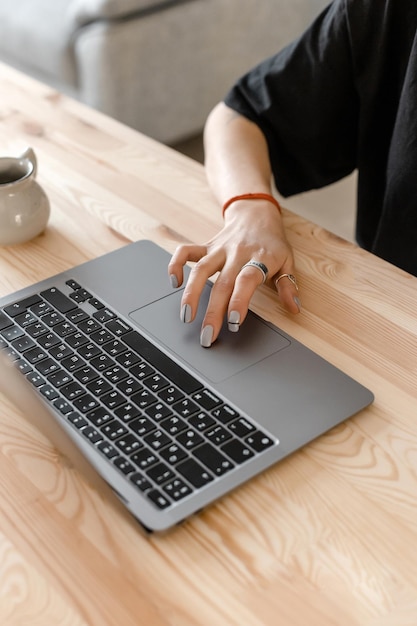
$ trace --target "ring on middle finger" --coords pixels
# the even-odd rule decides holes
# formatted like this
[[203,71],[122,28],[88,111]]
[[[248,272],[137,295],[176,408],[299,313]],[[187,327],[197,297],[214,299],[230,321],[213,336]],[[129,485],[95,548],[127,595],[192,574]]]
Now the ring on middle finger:
[[257,269],[261,272],[263,278],[262,282],[263,284],[266,280],[268,275],[268,269],[265,264],[256,260],[252,259],[251,260],[246,263],[246,264],[242,266],[241,271],[246,267],[253,267]]

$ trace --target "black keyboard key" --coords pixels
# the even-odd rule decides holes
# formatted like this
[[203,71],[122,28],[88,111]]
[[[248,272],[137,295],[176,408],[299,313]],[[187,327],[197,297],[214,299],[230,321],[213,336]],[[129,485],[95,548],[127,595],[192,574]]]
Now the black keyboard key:
[[72,412],[67,415],[67,417],[68,421],[74,425],[77,429],[81,429],[89,425],[85,418],[78,413],[76,412]]
[[94,397],[89,394],[85,394],[80,397],[76,398],[73,402],[75,408],[79,411],[84,414],[95,409],[99,407],[99,403]]
[[178,414],[185,418],[189,417],[200,410],[200,407],[189,399],[185,397],[184,399],[174,404],[172,407]]
[[24,337],[20,337],[12,342],[12,347],[20,353],[22,353],[29,349],[34,347],[36,346],[35,342],[31,338],[27,336],[22,336]]
[[129,422],[140,415],[140,411],[131,403],[126,403],[121,406],[117,407],[114,412],[117,417],[123,422]]
[[153,392],[158,393],[164,388],[169,386],[170,382],[159,374],[157,372],[151,376],[147,377],[142,383]]
[[122,457],[119,457],[114,460],[114,464],[124,475],[128,475],[134,472],[135,472],[136,468],[135,467],[129,460]]
[[199,488],[204,486],[211,482],[213,478],[209,472],[202,466],[193,459],[189,458],[176,466],[177,471],[190,483],[195,487]]
[[126,368],[130,368],[134,365],[140,361],[139,357],[133,352],[130,350],[124,351],[124,352],[117,355],[116,357],[116,361],[121,365]]
[[124,436],[118,439],[115,444],[124,454],[129,455],[135,452],[140,449],[142,445],[138,439],[132,434],[129,433]]
[[94,369],[89,366],[81,368],[74,372],[74,378],[83,384],[86,385],[94,380],[98,377],[98,373]]
[[66,285],[68,285],[71,289],[75,291],[81,288],[81,285],[73,279],[70,279],[66,281]]
[[124,436],[128,433],[128,429],[118,420],[114,420],[103,425],[101,428],[102,433],[109,439],[112,441],[114,441],[119,438]]
[[71,352],[71,356],[66,357],[61,361],[61,365],[70,372],[74,372],[80,368],[85,367],[87,364],[82,358],[75,354]]
[[[79,332],[76,332],[72,334],[69,334],[69,336],[66,336],[66,341],[71,348],[75,350],[79,350],[82,346],[86,345],[89,341],[87,337],[83,333]],[[59,335],[59,330],[55,329],[58,333]]]
[[2,312],[0,310],[0,330],[2,330],[6,328],[11,325],[13,323],[8,316],[7,316]]
[[87,438],[91,443],[96,444],[102,441],[103,439],[101,433],[92,427],[90,426],[86,426],[82,431],[83,436]]
[[[23,328],[24,328],[29,325],[37,322],[37,318],[36,317],[32,311],[25,311],[27,312],[21,314],[14,318],[14,321],[18,324]],[[1,316],[2,314],[0,312],[0,319],[1,321]],[[0,331],[1,329],[1,322],[0,324]]]
[[247,444],[257,452],[261,452],[266,449],[274,445],[274,441],[270,437],[258,430],[256,432],[252,433],[248,436],[247,436],[245,440]]
[[39,344],[40,345],[47,350],[50,351],[51,348],[56,346],[60,344],[61,340],[58,336],[53,333],[49,332],[49,333],[41,335],[37,340]]
[[220,404],[221,400],[214,394],[209,390],[204,388],[199,391],[193,395],[193,399],[204,409],[210,411]]
[[175,501],[178,501],[192,493],[192,490],[185,482],[178,478],[175,478],[163,487],[164,491],[168,494],[171,499]]
[[72,382],[72,378],[66,371],[59,369],[48,376],[48,381],[57,388]]
[[101,378],[97,378],[91,382],[87,385],[87,389],[95,396],[99,396],[112,390],[112,385],[105,380]]
[[[76,327],[69,322],[68,321],[64,321],[64,322],[53,325],[54,332],[60,337],[63,338],[69,338],[69,336],[75,334],[77,331]],[[78,335],[78,339],[80,335],[80,333],[79,332]]]
[[77,324],[82,321],[89,319],[89,315],[84,311],[80,308],[75,308],[74,310],[70,311],[66,314],[67,319],[75,324]]
[[44,291],[40,295],[60,312],[62,313],[66,313],[72,309],[76,308],[76,304],[72,301],[64,294],[56,288],[53,287]]
[[110,310],[106,308],[101,308],[101,309],[93,313],[93,317],[99,321],[99,322],[104,323],[115,317],[115,314]]
[[140,469],[145,470],[158,462],[159,460],[156,454],[152,451],[146,448],[144,448],[131,455],[130,460]]
[[91,365],[100,372],[101,372],[113,366],[115,363],[108,355],[104,354],[100,354],[99,356],[95,357],[91,360]]
[[3,330],[1,334],[8,341],[12,341],[24,335],[24,331],[18,326],[17,325],[13,325]]
[[29,335],[35,339],[36,339],[41,335],[49,332],[49,329],[41,322],[37,322],[37,323],[29,325],[26,329],[26,331]]
[[65,344],[64,343],[60,343],[55,346],[52,347],[49,351],[52,357],[53,357],[58,360],[61,360],[65,358],[69,357],[73,354],[71,349]]
[[160,426],[171,436],[174,437],[184,430],[185,430],[189,427],[186,422],[180,418],[174,415],[165,419],[160,422]]
[[80,356],[87,360],[91,360],[91,359],[100,355],[101,353],[100,349],[93,343],[89,342],[79,347],[78,352]]
[[4,311],[11,317],[15,317],[20,314],[25,312],[29,307],[41,301],[40,297],[36,295],[26,298],[21,300],[5,307],[4,306]]
[[207,443],[200,446],[193,451],[194,456],[216,475],[220,476],[231,470],[235,465],[225,456],[210,444]]
[[58,409],[63,415],[67,415],[69,413],[73,410],[69,403],[65,401],[65,400],[61,398],[57,398],[53,403],[54,407]]
[[138,435],[142,436],[150,432],[156,428],[155,424],[148,418],[144,416],[140,416],[129,423],[129,428]]
[[48,358],[42,360],[36,364],[36,368],[42,375],[47,376],[60,369],[58,364],[52,359],[48,357]]
[[254,456],[254,452],[246,445],[237,439],[233,439],[222,446],[222,450],[237,463],[240,464],[246,461]]
[[254,426],[244,418],[240,416],[240,418],[228,424],[228,428],[235,434],[239,437],[242,438],[246,437],[248,434],[252,433],[256,430]]
[[88,412],[86,416],[88,420],[96,426],[100,427],[104,424],[112,420],[113,418],[112,414],[102,407],[99,407],[89,412]]
[[116,385],[119,391],[128,396],[130,396],[135,393],[142,389],[142,386],[135,378],[129,377],[123,380]]
[[166,433],[159,429],[157,429],[146,435],[144,438],[145,443],[152,449],[159,450],[169,445],[173,441]]
[[114,409],[125,402],[125,397],[116,390],[111,391],[101,396],[101,400],[104,405],[110,409]]
[[225,424],[229,423],[231,420],[235,419],[240,416],[236,411],[227,405],[222,405],[212,411],[212,415],[219,421]]
[[171,405],[183,398],[184,394],[178,389],[171,385],[170,386],[160,391],[158,395],[160,398],[162,400],[168,404]]
[[153,489],[154,490],[151,490],[146,494],[149,499],[161,510],[166,508],[170,506],[171,503],[170,503],[169,499],[157,490]]
[[35,347],[25,352],[25,358],[29,363],[33,364],[37,363],[43,359],[47,358],[47,353],[39,348]]
[[122,320],[120,319],[113,319],[106,324],[106,326],[115,336],[120,337],[128,332],[132,330],[132,328]]
[[122,336],[123,341],[133,350],[158,370],[165,376],[169,378],[172,382],[186,393],[190,394],[202,387],[201,383],[145,338],[139,333],[135,331],[131,331]]
[[101,329],[101,325],[93,318],[89,318],[82,321],[78,323],[79,330],[83,332],[83,333],[90,334]]
[[149,417],[158,422],[168,416],[172,414],[172,412],[169,407],[158,401],[157,403],[145,408],[144,411]]
[[49,400],[53,400],[57,398],[58,397],[58,393],[55,388],[50,385],[46,384],[42,385],[39,389],[42,395]]
[[27,379],[33,386],[38,387],[46,382],[45,380],[39,373],[32,371],[33,372],[29,372],[26,376]]
[[93,341],[98,345],[102,345],[114,339],[114,336],[106,330],[102,329],[91,333],[90,337],[92,341]]
[[105,441],[101,441],[103,442],[98,443],[97,447],[104,456],[111,460],[116,458],[119,457],[119,454],[115,447],[109,443]]
[[204,440],[198,433],[191,429],[181,432],[177,437],[177,441],[188,450],[194,448],[204,442]]
[[157,397],[147,390],[144,389],[140,391],[131,396],[131,401],[136,404],[139,408],[144,409],[149,406],[157,402]]
[[188,422],[192,427],[201,432],[215,425],[216,421],[210,416],[204,412],[199,412],[198,414],[194,415],[189,418]]
[[155,373],[155,369],[153,368],[147,363],[141,360],[140,362],[132,367],[130,369],[131,374],[137,378],[138,380],[142,380],[151,375]]
[[175,477],[175,473],[164,463],[160,462],[153,466],[147,470],[147,474],[157,485],[161,485],[169,480],[171,480]]
[[205,432],[207,437],[214,445],[219,445],[223,443],[232,438],[232,434],[227,430],[223,427],[219,425],[212,427],[209,431]]
[[85,392],[83,388],[77,382],[73,381],[67,385],[61,386],[60,390],[67,400],[72,401],[84,394]]
[[129,477],[130,481],[141,491],[144,492],[151,488],[152,485],[149,480],[145,476],[138,472],[136,472]]
[[187,458],[187,454],[182,447],[175,443],[173,443],[169,446],[160,451],[161,457],[165,459],[170,465],[174,465],[179,462],[186,458]]
[[103,345],[103,350],[104,350],[110,355],[113,357],[117,357],[118,355],[122,353],[126,350],[126,346],[123,343],[116,339],[112,339],[114,340],[109,341]]

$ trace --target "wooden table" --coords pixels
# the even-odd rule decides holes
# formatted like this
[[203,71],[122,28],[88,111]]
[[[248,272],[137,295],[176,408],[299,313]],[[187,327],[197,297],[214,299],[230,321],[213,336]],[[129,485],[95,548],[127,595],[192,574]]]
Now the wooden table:
[[[253,299],[253,308],[373,390],[375,404],[168,534],[146,537],[124,511],[92,490],[3,397],[0,404],[0,624],[7,626],[35,625],[254,626],[266,625],[299,626],[414,626],[417,622],[417,279],[290,213],[284,212],[289,239],[295,250],[303,311],[297,318],[285,313],[271,289],[262,286]],[[200,165],[122,125],[72,101],[6,67],[0,65],[0,125],[1,153],[18,155],[29,144],[36,150],[39,163],[38,179],[51,199],[51,221],[44,235],[25,245],[0,249],[0,295],[5,294],[136,239],[151,238],[171,252],[180,241],[204,241],[217,231],[222,221]]]

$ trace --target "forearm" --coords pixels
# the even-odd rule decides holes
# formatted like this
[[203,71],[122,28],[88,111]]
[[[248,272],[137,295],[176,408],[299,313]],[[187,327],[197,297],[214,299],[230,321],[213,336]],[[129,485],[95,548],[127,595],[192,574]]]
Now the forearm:
[[222,103],[219,103],[212,112],[207,121],[204,132],[205,160],[206,173],[211,187],[220,204],[222,204],[231,197],[245,193],[271,193],[271,172],[267,144],[263,134],[257,126]]

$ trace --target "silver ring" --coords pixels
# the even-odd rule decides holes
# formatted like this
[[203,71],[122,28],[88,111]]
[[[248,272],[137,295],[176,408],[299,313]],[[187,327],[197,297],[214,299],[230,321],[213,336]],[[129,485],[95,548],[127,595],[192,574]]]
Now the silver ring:
[[241,271],[246,267],[253,267],[257,269],[262,273],[263,279],[262,284],[266,281],[268,273],[268,268],[262,263],[258,261],[254,260],[251,260],[245,264],[241,269]]
[[277,278],[275,281],[275,285],[277,286],[280,280],[285,277],[286,278],[287,278],[291,281],[298,291],[298,287],[296,279],[294,275],[285,273],[281,275],[277,277]]

